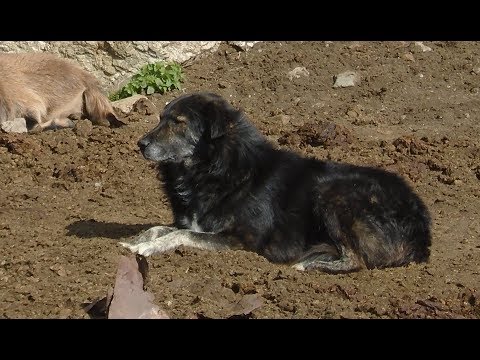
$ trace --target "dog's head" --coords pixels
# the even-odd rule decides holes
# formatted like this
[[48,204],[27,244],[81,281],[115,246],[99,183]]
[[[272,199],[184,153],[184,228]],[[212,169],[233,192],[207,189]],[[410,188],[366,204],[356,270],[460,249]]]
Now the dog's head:
[[203,151],[220,138],[224,136],[230,126],[240,118],[241,112],[233,107],[220,96],[212,93],[195,93],[178,97],[167,105],[161,114],[159,124],[139,140],[138,145],[144,157],[149,160],[159,162],[182,163]]

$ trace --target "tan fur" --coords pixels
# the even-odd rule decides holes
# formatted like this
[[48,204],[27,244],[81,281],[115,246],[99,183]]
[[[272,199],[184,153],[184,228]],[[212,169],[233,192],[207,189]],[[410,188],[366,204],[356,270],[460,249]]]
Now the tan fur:
[[37,131],[52,127],[70,127],[74,124],[68,119],[76,117],[81,114],[96,124],[106,126],[111,125],[118,126],[122,124],[117,118],[110,102],[103,92],[97,79],[72,61],[47,53],[0,53],[0,123],[17,118],[26,118],[30,130]]

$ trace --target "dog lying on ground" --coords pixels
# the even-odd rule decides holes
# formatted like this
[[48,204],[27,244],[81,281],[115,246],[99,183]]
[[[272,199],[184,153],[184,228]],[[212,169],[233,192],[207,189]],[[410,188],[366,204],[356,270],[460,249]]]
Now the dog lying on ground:
[[144,256],[167,251],[181,245],[210,250],[243,249],[256,252],[273,262],[290,264],[298,270],[316,269],[330,273],[342,273],[375,268],[402,266],[412,262],[426,262],[429,258],[431,241],[430,218],[427,208],[420,199],[399,176],[379,169],[304,158],[290,151],[276,149],[263,137],[242,112],[237,110],[219,96],[211,93],[196,93],[182,96],[169,103],[161,115],[159,124],[137,143],[145,159],[157,162],[159,173],[173,210],[175,227],[159,226],[149,229],[132,242],[125,242],[121,245]]
[[86,116],[93,124],[116,127],[124,124],[117,119],[113,109],[108,99],[103,92],[97,79],[92,75],[71,61],[46,53],[0,53],[0,124],[6,121],[11,121],[17,118],[25,118],[28,131],[39,131],[58,128],[73,127],[74,123],[70,120]]

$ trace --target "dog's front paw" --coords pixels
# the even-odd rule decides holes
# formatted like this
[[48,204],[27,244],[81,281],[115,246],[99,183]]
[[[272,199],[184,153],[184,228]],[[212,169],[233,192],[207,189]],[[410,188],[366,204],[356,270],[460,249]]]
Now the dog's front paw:
[[152,242],[142,242],[138,244],[131,244],[123,242],[119,243],[123,246],[127,248],[134,253],[144,256],[149,256],[155,253],[161,252],[160,250],[154,241],[150,241]]
[[162,226],[159,226],[148,229],[132,242],[120,242],[120,244],[135,253],[145,256],[149,256],[155,253],[161,253],[169,250],[183,243],[182,240],[185,236],[185,231],[170,227]]
[[141,243],[150,242],[171,232],[179,229],[167,226],[155,226],[150,228],[139,235],[139,236],[135,237],[130,240],[125,241],[121,243],[123,246],[128,247],[132,245],[137,245]]

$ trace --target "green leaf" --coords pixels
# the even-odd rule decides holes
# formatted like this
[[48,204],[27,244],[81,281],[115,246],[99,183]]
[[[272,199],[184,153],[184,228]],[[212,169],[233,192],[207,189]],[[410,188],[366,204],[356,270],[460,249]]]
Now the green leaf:
[[167,63],[161,61],[153,63],[147,64],[141,67],[137,74],[132,76],[129,82],[120,90],[110,95],[111,100],[123,98],[140,93],[149,95],[155,92],[163,93],[175,89],[180,89],[180,82],[182,82],[184,78],[180,64],[175,62]]

